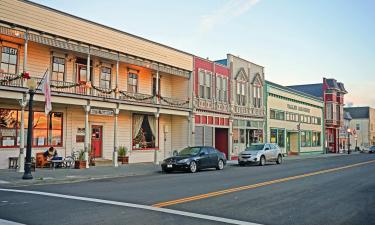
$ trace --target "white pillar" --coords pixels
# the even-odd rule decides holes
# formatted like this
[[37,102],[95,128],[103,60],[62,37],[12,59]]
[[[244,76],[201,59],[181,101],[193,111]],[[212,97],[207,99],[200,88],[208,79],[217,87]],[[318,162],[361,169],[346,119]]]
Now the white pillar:
[[114,167],[118,167],[118,116],[120,111],[119,108],[115,108],[117,109],[114,109],[114,143],[113,160],[113,165]]
[[156,104],[160,104],[160,96],[158,96],[159,94],[159,80],[160,78],[159,73],[159,68],[156,73],[156,96],[157,94],[156,100]]
[[228,160],[231,160],[231,156],[233,147],[233,120],[231,117],[229,120],[229,135],[228,139],[229,137],[228,146]]
[[118,99],[119,97],[118,87],[119,75],[119,53],[118,55],[118,59],[116,63],[116,76],[115,83],[116,81],[115,86],[115,90],[116,90],[115,94],[115,98]]
[[23,66],[23,72],[26,72],[27,70],[27,58],[28,42],[28,31],[26,31],[24,35],[24,40],[25,38],[24,45],[24,51]]
[[18,160],[18,167],[17,171],[20,172],[24,172],[25,155],[24,148],[24,113],[26,105],[27,105],[26,94],[23,94],[23,98],[19,101],[21,106],[21,118],[20,137],[20,150]]
[[[91,72],[90,66],[91,67],[90,63],[91,59],[90,54],[90,47],[89,50],[87,58],[87,72],[86,70],[87,76],[87,83],[88,83],[92,85],[94,84],[91,84]],[[90,90],[92,89],[88,88],[87,89],[87,95],[90,95]]]
[[[156,149],[160,146],[158,145],[159,141],[159,112],[155,113],[156,128],[155,141],[155,149]],[[158,151],[160,150],[155,150],[154,153],[154,162],[155,164],[159,164],[158,157]]]
[[89,156],[88,152],[89,150],[90,134],[89,121],[89,117],[90,105],[85,105],[87,106],[82,106],[84,107],[85,115],[85,134],[84,149],[85,153],[84,154],[86,162],[86,168],[89,168]]

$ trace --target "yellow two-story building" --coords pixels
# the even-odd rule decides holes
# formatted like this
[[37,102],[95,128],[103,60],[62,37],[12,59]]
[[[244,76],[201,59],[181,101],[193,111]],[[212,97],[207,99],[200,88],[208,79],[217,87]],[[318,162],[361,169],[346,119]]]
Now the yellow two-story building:
[[97,159],[110,160],[117,158],[117,150],[121,147],[128,149],[129,162],[156,162],[171,154],[172,150],[188,146],[191,139],[192,120],[191,109],[193,59],[192,55],[158,43],[28,1],[1,0],[0,5],[0,138],[0,168],[8,167],[8,157],[24,156],[25,137],[27,133],[28,108],[26,104],[28,99],[26,80],[19,75],[26,72],[39,83],[44,76],[50,76],[52,93],[52,112],[46,115],[44,111],[44,97],[39,87],[34,98],[33,133],[32,132],[33,154],[44,151],[50,146],[55,146],[60,156],[72,155],[72,151],[84,150]]

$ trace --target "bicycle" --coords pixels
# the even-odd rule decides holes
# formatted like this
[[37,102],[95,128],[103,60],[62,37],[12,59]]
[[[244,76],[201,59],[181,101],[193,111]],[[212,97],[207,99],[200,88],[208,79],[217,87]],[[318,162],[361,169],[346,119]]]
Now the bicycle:
[[73,146],[72,152],[71,150],[71,155],[66,157],[64,161],[65,161],[65,164],[66,168],[74,168],[75,162],[77,160],[78,160],[80,152],[79,150],[75,150]]

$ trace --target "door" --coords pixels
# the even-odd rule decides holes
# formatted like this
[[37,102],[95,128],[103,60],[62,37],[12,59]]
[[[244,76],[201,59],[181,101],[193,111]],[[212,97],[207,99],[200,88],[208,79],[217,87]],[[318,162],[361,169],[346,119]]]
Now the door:
[[215,148],[222,152],[228,157],[228,129],[226,128],[215,128]]
[[92,150],[91,148],[92,153],[95,158],[100,157],[102,157],[102,126],[94,125],[92,127],[92,133],[91,140]]
[[201,168],[206,168],[210,166],[210,159],[209,152],[207,148],[201,148],[200,152],[199,155],[200,153],[199,166]]
[[273,156],[272,158],[272,150],[271,145],[267,144],[266,144],[264,148],[265,150],[265,154],[266,160],[272,160]]
[[289,154],[290,150],[290,132],[287,132],[286,139],[286,154]]
[[210,167],[216,167],[218,163],[219,158],[217,152],[214,148],[211,147],[209,148],[208,149],[210,160]]

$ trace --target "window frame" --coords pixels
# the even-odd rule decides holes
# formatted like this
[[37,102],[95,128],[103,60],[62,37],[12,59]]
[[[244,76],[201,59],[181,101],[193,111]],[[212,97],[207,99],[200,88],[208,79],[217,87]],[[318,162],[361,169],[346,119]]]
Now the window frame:
[[[51,80],[52,81],[65,81],[66,65],[66,60],[65,58],[53,55],[52,58]],[[59,59],[64,61],[64,63],[63,64],[56,62],[56,64],[58,65],[58,69],[59,70],[55,71],[55,66],[54,68],[55,63],[55,59]],[[64,71],[63,72],[59,71],[60,67],[60,65],[64,65],[63,66]],[[54,74],[57,74],[57,79],[54,79]],[[59,74],[62,74],[62,79],[59,79]]]
[[[17,74],[18,72],[18,64],[19,58],[18,60],[19,54],[19,48],[9,47],[11,46],[9,46],[4,45],[0,47],[1,48],[0,61],[0,72],[10,74]],[[10,62],[10,58],[11,54],[9,53],[5,53],[3,52],[5,48],[12,49],[16,50],[16,55],[15,53],[16,60],[15,64],[11,63]],[[9,65],[13,65],[15,68],[15,72],[13,73],[9,73]],[[8,62],[3,61],[3,53],[8,55]],[[7,71],[5,71],[2,67],[3,64],[7,65]]]
[[[99,87],[105,89],[111,89],[112,81],[111,83],[112,72],[112,68],[108,67],[102,66],[100,69],[99,83]],[[104,70],[108,70],[109,72],[110,73],[102,71]],[[107,79],[103,79],[103,74],[105,78],[109,78]],[[104,88],[102,84],[105,84],[104,86]],[[108,84],[108,88],[107,85],[105,85]]]
[[[139,76],[139,74],[137,73],[132,72],[128,71],[127,76],[128,74],[127,79],[127,92],[134,93],[138,93]],[[135,81],[135,84],[129,82],[131,81]],[[130,90],[129,86],[130,88],[131,86],[131,92]]]

